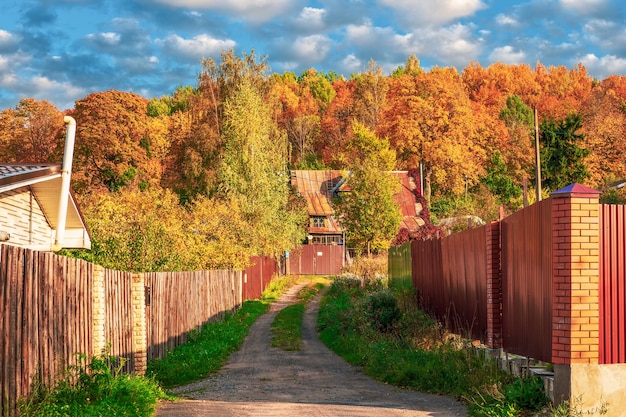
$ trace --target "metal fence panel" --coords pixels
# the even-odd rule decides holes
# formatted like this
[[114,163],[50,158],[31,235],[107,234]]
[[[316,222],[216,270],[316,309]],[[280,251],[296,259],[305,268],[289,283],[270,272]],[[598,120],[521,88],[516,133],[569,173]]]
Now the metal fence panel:
[[552,269],[552,238],[551,199],[546,199],[513,214],[502,221],[502,292],[503,347],[507,351],[548,362],[552,361],[552,304],[553,292]]
[[626,206],[601,204],[600,209],[600,318],[599,362],[605,364],[626,363],[626,268],[625,264],[626,254]]

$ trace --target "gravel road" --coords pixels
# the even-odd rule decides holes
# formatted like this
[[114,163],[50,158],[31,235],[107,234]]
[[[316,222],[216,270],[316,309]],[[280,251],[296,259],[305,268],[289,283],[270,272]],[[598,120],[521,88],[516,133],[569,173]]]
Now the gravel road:
[[466,407],[456,400],[446,397],[398,389],[373,380],[332,352],[318,339],[316,325],[320,294],[308,303],[303,322],[303,350],[296,352],[286,352],[270,346],[270,326],[277,312],[294,301],[301,284],[293,287],[271,306],[270,312],[259,318],[252,327],[241,349],[233,355],[219,373],[211,377],[173,390],[184,401],[164,402],[157,409],[156,417],[202,417],[257,416],[272,417],[311,416],[322,417],[326,416],[387,417],[403,416],[422,417],[457,417],[466,416]]

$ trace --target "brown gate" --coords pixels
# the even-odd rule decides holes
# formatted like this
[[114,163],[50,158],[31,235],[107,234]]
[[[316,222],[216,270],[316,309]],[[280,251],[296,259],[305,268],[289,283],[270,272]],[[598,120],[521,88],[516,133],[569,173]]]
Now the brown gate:
[[293,275],[341,275],[345,251],[344,246],[326,245],[303,245],[295,251],[289,254],[288,262],[289,268],[287,273]]

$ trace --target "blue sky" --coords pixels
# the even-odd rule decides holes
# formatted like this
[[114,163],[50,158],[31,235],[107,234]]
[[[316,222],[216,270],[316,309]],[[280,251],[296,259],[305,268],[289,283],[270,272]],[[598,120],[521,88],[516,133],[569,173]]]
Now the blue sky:
[[133,91],[148,98],[169,94],[179,85],[195,85],[203,56],[219,59],[220,50],[232,48],[239,54],[253,50],[267,56],[272,72],[292,71],[298,74],[309,68],[346,75],[364,70],[370,60],[374,60],[388,72],[403,64],[411,54],[416,55],[425,69],[434,66],[455,66],[460,72],[472,61],[486,67],[493,62],[537,64],[572,67],[581,62],[592,76],[602,79],[612,74],[626,75],[626,7],[622,0],[533,0],[529,1],[475,0],[79,0],[2,0],[0,15],[0,109],[14,107],[23,96],[50,101],[61,110],[73,107],[75,101],[93,92],[110,90]]

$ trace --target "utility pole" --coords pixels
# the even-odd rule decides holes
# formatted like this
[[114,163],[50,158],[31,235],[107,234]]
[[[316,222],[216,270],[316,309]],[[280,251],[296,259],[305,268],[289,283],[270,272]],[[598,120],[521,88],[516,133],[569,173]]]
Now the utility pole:
[[535,106],[534,111],[534,122],[535,136],[536,168],[536,201],[540,202],[542,198],[541,195],[541,169],[540,156],[539,135],[538,116],[537,112],[537,108]]

